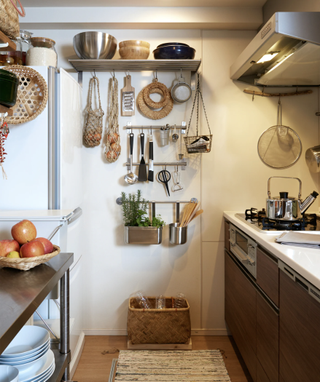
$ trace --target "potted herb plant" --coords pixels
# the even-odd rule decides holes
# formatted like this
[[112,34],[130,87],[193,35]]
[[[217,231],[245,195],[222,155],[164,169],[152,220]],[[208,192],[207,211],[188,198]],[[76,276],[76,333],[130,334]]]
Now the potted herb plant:
[[162,228],[165,224],[160,215],[150,218],[149,219],[148,212],[149,202],[142,198],[140,189],[136,194],[126,194],[122,191],[121,198],[122,211],[125,231],[124,236],[126,244],[160,244],[162,240]]

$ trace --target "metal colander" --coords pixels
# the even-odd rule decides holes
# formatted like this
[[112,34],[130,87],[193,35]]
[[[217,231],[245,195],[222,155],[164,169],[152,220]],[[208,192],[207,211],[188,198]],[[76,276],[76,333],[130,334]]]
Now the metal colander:
[[282,107],[280,99],[278,103],[277,120],[277,125],[272,126],[263,132],[258,141],[257,149],[260,159],[268,166],[274,168],[281,169],[289,167],[296,163],[300,156],[302,151],[302,146],[301,141],[297,133],[289,127],[282,124]]

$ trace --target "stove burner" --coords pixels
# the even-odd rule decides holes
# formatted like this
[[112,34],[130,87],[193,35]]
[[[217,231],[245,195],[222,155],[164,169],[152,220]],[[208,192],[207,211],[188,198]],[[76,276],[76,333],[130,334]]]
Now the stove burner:
[[305,219],[305,218],[300,219],[302,220],[294,221],[281,221],[270,219],[266,217],[262,219],[262,229],[264,230],[269,229],[282,230],[303,231],[305,230],[307,224],[309,224]]
[[303,231],[307,230],[311,231],[313,230],[317,230],[317,214],[305,214],[301,219],[294,221],[286,221],[271,219],[267,218],[265,208],[259,211],[255,208],[245,209],[245,220],[252,224],[256,225],[263,230],[277,230],[282,231],[286,230],[299,231]]
[[245,209],[245,218],[246,220],[250,220],[255,221],[253,220],[261,221],[266,215],[264,207],[263,209],[259,211],[255,208]]

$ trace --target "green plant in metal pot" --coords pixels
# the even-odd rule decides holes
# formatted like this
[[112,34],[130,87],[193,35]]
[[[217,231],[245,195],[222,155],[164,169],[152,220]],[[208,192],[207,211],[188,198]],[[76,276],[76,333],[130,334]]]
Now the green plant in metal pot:
[[160,215],[152,218],[152,221],[148,216],[148,201],[141,197],[141,190],[138,190],[136,194],[128,194],[128,195],[123,192],[121,194],[121,201],[124,226],[146,227],[152,226],[153,227],[161,227],[165,225],[165,223],[162,219]]

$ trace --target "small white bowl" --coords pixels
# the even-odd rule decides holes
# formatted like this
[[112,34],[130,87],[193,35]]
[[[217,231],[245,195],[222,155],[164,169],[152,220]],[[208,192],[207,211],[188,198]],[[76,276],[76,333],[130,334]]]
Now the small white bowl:
[[7,365],[0,365],[0,382],[17,382],[19,379],[19,370],[15,367]]

